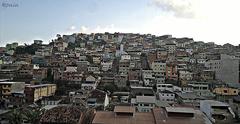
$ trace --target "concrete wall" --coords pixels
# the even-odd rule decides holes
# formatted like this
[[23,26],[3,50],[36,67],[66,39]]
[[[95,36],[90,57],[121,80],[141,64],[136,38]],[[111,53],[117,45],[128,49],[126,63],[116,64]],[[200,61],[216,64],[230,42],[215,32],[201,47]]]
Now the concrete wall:
[[239,60],[231,57],[232,56],[225,55],[221,55],[221,61],[220,70],[216,72],[216,79],[222,80],[223,81],[227,83],[238,83],[239,81]]

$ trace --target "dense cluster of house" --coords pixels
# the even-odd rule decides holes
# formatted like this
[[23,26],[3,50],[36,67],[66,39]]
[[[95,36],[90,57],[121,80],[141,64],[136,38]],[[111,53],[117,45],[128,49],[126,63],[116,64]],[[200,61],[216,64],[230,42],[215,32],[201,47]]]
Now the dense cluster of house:
[[[169,35],[157,36],[149,34],[115,33],[109,33],[86,34],[78,33],[70,35],[57,35],[57,38],[45,45],[42,40],[34,40],[33,44],[23,46],[13,43],[0,48],[0,86],[1,108],[8,107],[9,105],[16,106],[35,103],[40,103],[42,107],[49,111],[41,118],[42,123],[52,123],[47,120],[58,120],[65,119],[62,123],[85,123],[82,119],[82,115],[86,114],[86,110],[82,111],[77,117],[73,111],[80,111],[82,109],[64,110],[70,106],[80,106],[85,108],[94,110],[92,120],[92,124],[129,123],[151,123],[155,124],[166,123],[204,123],[233,122],[240,114],[240,46],[234,46],[230,44],[218,45],[213,42],[205,43],[201,41],[195,41],[191,38],[176,38]],[[59,110],[69,112],[69,117],[75,117],[66,121],[68,117],[56,118],[51,118],[51,116],[57,116]]]

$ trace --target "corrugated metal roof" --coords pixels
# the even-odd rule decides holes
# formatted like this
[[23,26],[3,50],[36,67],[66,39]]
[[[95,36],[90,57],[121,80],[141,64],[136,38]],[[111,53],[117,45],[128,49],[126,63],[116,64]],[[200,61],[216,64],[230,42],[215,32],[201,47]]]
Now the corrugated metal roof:
[[115,106],[114,111],[115,112],[124,112],[131,113],[135,113],[135,107],[133,106]]
[[169,112],[182,113],[195,113],[195,110],[193,108],[181,107],[166,107],[166,111]]
[[139,103],[155,103],[156,101],[156,97],[154,96],[136,96],[136,102]]

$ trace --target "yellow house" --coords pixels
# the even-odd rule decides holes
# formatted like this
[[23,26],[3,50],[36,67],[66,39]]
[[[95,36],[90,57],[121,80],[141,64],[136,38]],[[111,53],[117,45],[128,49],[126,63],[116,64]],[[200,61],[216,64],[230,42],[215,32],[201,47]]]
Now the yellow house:
[[56,84],[42,84],[40,85],[27,85],[25,89],[26,99],[27,97],[27,102],[34,102],[43,98],[44,97],[53,96],[55,94],[56,90]]
[[5,97],[9,97],[7,96],[11,95],[11,84],[5,84],[1,85],[2,89],[1,90],[3,99]]
[[50,96],[55,94],[56,90],[56,85],[54,84],[49,84],[47,87],[47,96]]
[[34,91],[34,101],[36,101],[40,99],[45,96],[47,96],[47,87],[45,86],[38,86],[40,87],[36,87]]
[[101,57],[97,56],[93,56],[92,58],[94,63],[99,64],[101,63]]
[[219,95],[230,95],[228,96],[233,95],[238,95],[239,91],[238,89],[225,87],[218,87],[214,89],[213,92]]

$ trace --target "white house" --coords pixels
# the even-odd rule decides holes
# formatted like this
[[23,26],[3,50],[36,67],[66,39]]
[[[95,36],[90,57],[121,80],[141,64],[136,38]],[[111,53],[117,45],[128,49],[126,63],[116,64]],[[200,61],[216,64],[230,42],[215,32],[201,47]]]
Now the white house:
[[193,86],[189,86],[191,85],[187,86],[183,86],[182,88],[182,91],[185,93],[190,93],[188,92],[192,93],[193,91]]
[[95,66],[90,66],[86,69],[88,69],[88,72],[92,72],[96,74],[99,74],[100,72],[100,71],[99,67]]
[[130,60],[131,58],[131,56],[127,54],[122,54],[121,56],[121,60]]
[[191,55],[193,54],[193,49],[189,48],[188,49],[187,47],[186,52]]
[[183,70],[187,69],[187,64],[177,64],[177,70]]
[[155,82],[155,79],[154,74],[152,70],[142,70],[142,75],[143,81],[146,87],[147,86],[153,86]]
[[140,112],[151,112],[151,111],[155,106],[156,101],[156,97],[154,96],[136,96],[136,98],[132,98],[131,101],[131,103],[136,105],[137,106],[137,110]]
[[185,70],[181,70],[183,71],[179,71],[179,78],[182,80],[192,80],[193,78],[193,73],[189,71]]
[[159,93],[159,99],[160,101],[164,101],[170,104],[174,103],[175,99],[175,93],[172,92],[167,90],[165,90],[160,92]]
[[173,92],[183,91],[182,90],[180,87],[172,85],[173,84],[157,84],[157,91],[159,92],[167,90]]
[[77,72],[77,67],[73,66],[67,66],[65,72]]
[[154,61],[151,66],[154,73],[155,77],[157,83],[165,83],[166,69],[166,62],[160,61]]
[[55,41],[54,44],[54,48],[55,46],[58,50],[59,51],[63,51],[68,47],[68,43],[63,41]]
[[109,99],[108,94],[104,91],[96,89],[94,90],[89,93],[89,97],[87,99],[87,105],[90,107],[96,107],[103,106],[105,110],[105,108],[109,105]]
[[85,90],[92,90],[96,89],[97,85],[98,82],[96,78],[90,75],[90,76],[87,77],[84,83],[82,83],[82,89]]
[[192,81],[194,82],[189,82],[188,85],[189,86],[193,87],[193,92],[199,96],[206,97],[213,97],[214,95],[209,89],[208,83],[204,82],[196,82]]
[[168,52],[169,53],[174,53],[176,50],[176,44],[174,43],[168,43],[167,45],[166,43],[166,48]]
[[107,71],[111,69],[112,67],[112,63],[114,62],[110,61],[108,62],[101,62],[101,70],[103,71]]

